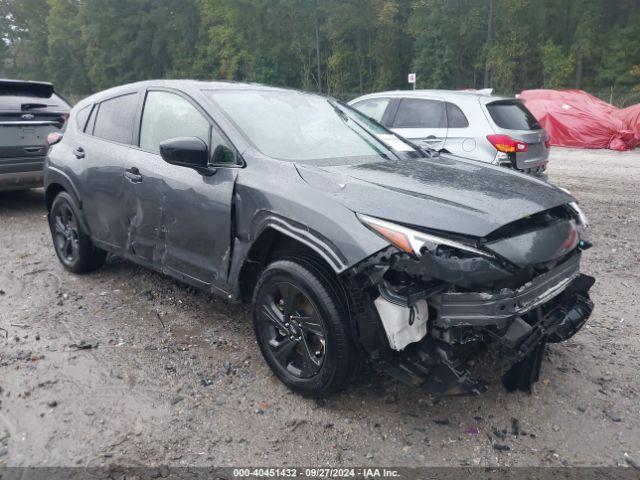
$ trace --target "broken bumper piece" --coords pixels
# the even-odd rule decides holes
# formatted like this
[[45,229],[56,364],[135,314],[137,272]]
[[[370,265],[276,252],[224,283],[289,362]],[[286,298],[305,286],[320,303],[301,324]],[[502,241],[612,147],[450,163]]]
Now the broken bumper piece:
[[578,273],[577,262],[570,262],[561,268],[544,275],[510,295],[503,293],[495,295],[473,293],[455,294],[443,294],[440,314],[434,324],[438,326],[420,342],[412,345],[384,364],[385,370],[402,381],[434,394],[461,395],[471,395],[483,393],[487,388],[484,382],[473,379],[471,374],[463,365],[463,356],[458,354],[471,344],[479,344],[490,340],[496,343],[500,352],[509,358],[514,364],[503,377],[503,384],[508,391],[519,389],[530,393],[534,383],[538,380],[545,344],[565,341],[580,330],[592,312],[593,306],[588,293],[595,280],[591,277]]
[[506,326],[515,318],[522,316],[537,307],[549,301],[562,292],[579,276],[579,257],[575,256],[556,268],[537,277],[517,290],[507,289],[495,294],[479,292],[446,293],[442,295],[440,310],[437,322],[438,328],[443,329],[460,326],[480,327],[493,325],[499,328]]
[[568,288],[546,305],[537,309],[532,316],[535,323],[531,324],[520,321],[512,323],[499,344],[505,347],[517,362],[503,375],[502,382],[507,391],[521,390],[531,393],[533,385],[539,378],[544,349],[547,343],[557,343],[569,339],[583,327],[593,310],[593,304],[590,299],[588,293],[595,281],[593,277],[581,275],[572,282]]
[[452,348],[442,342],[428,340],[409,346],[401,356],[384,363],[383,368],[387,373],[408,385],[419,388],[431,394],[446,395],[479,395],[485,392],[488,388],[485,382],[473,379],[470,373],[463,367],[455,356]]

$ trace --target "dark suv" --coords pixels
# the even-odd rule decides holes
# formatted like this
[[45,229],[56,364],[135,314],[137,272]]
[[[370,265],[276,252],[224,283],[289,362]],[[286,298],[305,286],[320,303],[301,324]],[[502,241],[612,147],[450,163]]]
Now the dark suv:
[[503,378],[506,388],[530,389],[537,376],[545,343],[565,340],[581,328],[593,309],[588,295],[593,279],[579,273],[581,251],[590,245],[584,237],[587,221],[571,196],[560,189],[520,173],[419,148],[351,108],[332,99],[296,91],[253,85],[183,81],[151,81],[114,88],[81,101],[72,111],[64,137],[50,149],[45,172],[46,200],[55,251],[65,268],[78,274],[101,267],[108,251],[230,300],[250,302],[257,341],[267,362],[279,378],[293,390],[308,395],[325,395],[350,382],[364,361],[375,363],[400,379],[434,393],[481,393],[486,385],[465,369],[465,360],[481,346],[492,343],[515,364]]
[[31,82],[15,80],[0,80],[0,190],[16,190],[43,187],[43,168],[48,136],[62,129],[68,117],[71,108],[68,102],[55,92],[52,84],[41,82]]

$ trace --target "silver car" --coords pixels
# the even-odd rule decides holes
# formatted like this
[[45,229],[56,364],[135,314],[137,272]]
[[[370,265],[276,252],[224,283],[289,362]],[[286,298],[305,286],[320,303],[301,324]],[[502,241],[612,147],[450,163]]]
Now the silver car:
[[549,136],[521,101],[513,98],[493,96],[490,90],[470,91],[413,90],[381,92],[363,96],[353,100],[349,104],[393,131],[419,145],[488,163],[496,164],[529,173],[541,173],[546,169],[549,155]]

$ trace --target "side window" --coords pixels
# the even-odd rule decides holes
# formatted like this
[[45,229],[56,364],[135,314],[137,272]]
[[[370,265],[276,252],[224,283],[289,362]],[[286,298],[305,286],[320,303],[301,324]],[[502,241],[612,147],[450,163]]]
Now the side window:
[[460,108],[456,105],[450,102],[446,102],[446,107],[448,123],[448,128],[468,128],[469,124],[468,120],[465,115]]
[[160,143],[166,140],[179,137],[198,137],[209,145],[210,135],[210,124],[197,109],[185,99],[173,93],[158,91],[151,91],[147,93],[142,118],[140,136],[140,147],[144,150],[158,154]]
[[89,115],[91,112],[92,105],[88,105],[76,113],[76,122],[77,126],[80,131],[84,131]]
[[419,99],[403,99],[401,103],[393,125],[394,128],[446,128],[447,126],[445,107],[443,102],[437,100]]
[[365,115],[377,121],[377,122],[381,122],[382,118],[389,103],[391,99],[385,98],[376,98],[362,101],[355,104],[352,106]]
[[108,140],[121,143],[131,143],[136,107],[137,94],[133,93],[124,95],[100,102],[100,107],[94,122],[93,135]]
[[147,95],[142,117],[140,136],[140,147],[144,150],[158,154],[160,143],[166,140],[179,137],[197,137],[204,141],[210,146],[212,164],[232,164],[236,162],[235,151],[227,141],[191,103],[182,97],[174,93],[159,91],[150,91]]

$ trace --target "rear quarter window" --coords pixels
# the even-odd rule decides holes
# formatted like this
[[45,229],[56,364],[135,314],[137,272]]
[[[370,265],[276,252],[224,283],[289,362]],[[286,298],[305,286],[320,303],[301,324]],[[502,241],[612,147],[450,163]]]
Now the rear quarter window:
[[456,105],[450,102],[446,102],[446,108],[448,124],[448,128],[467,128],[469,125],[468,119],[460,108]]
[[91,112],[92,104],[83,108],[76,113],[75,117],[77,126],[80,131],[84,131],[88,119]]
[[537,130],[542,128],[539,123],[533,115],[522,103],[513,101],[498,101],[487,104],[487,109],[491,117],[496,125],[501,128],[513,130]]
[[120,143],[130,144],[133,136],[133,127],[137,105],[137,93],[131,93],[100,102],[98,112],[94,115],[93,136]]

